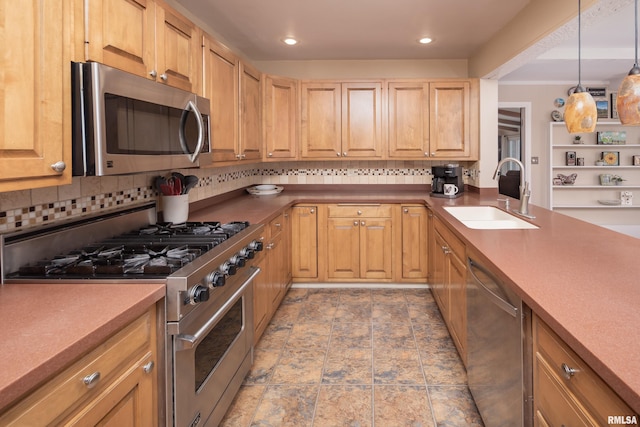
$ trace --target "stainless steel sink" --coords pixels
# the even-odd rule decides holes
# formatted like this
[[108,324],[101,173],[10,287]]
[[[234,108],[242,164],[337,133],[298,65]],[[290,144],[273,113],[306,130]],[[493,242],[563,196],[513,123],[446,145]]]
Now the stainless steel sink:
[[478,229],[538,229],[539,227],[508,212],[493,206],[455,206],[453,207],[444,207],[445,210],[469,228]]

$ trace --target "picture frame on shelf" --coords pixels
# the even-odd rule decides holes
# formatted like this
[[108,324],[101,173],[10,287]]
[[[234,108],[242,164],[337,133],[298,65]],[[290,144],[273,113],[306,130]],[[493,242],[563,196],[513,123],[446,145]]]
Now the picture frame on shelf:
[[619,118],[617,108],[617,92],[614,92],[610,94],[611,109],[610,110],[611,114],[610,115],[612,119],[617,119]]
[[597,145],[626,145],[626,139],[627,135],[626,131],[596,131],[597,141]]
[[619,166],[619,152],[617,151],[604,151],[601,153],[601,157],[603,161],[605,166]]
[[608,106],[609,104],[607,100],[596,100],[597,117],[598,119],[603,118],[609,118],[609,108]]
[[574,151],[567,151],[566,154],[566,166],[576,166],[576,152]]
[[632,165],[635,166],[640,166],[640,155],[633,155],[632,158]]

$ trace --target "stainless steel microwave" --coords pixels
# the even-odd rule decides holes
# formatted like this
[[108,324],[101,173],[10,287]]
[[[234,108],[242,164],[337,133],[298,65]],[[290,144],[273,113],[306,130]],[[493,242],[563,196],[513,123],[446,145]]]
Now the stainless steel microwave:
[[207,165],[212,162],[210,139],[210,101],[192,93],[151,81],[141,77],[97,63],[72,63],[73,156],[73,176],[96,176],[129,174],[142,172],[189,168]]

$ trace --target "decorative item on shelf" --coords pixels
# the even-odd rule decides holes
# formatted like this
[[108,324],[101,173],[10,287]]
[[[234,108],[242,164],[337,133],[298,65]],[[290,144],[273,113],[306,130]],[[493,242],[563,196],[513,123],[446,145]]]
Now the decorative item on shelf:
[[621,200],[613,199],[611,200],[598,200],[598,203],[608,206],[616,206],[621,204]]
[[635,166],[640,166],[640,155],[633,155],[632,158],[632,165]]
[[605,119],[609,117],[608,105],[608,101],[604,100],[598,100],[594,102],[596,102],[597,118],[605,118]]
[[633,66],[626,77],[622,81],[618,90],[616,104],[619,121],[624,125],[640,125],[640,68],[638,65],[638,0],[635,0],[635,12],[634,16],[635,24],[635,61]]
[[621,191],[621,200],[620,200],[622,205],[626,205],[628,206],[633,204],[633,193],[630,191]]
[[554,101],[554,106],[558,108],[560,108],[564,106],[565,104],[565,100],[562,98],[556,98]]
[[585,159],[583,157],[579,157],[578,159],[577,157],[577,166],[584,166],[585,164]]
[[557,110],[553,110],[551,114],[552,121],[559,122],[563,120],[563,116],[561,112]]
[[595,161],[595,165],[598,166],[604,166],[604,161],[601,159],[599,159]]
[[597,135],[597,144],[602,145],[626,145],[626,131],[600,131],[596,133]]
[[566,166],[575,166],[576,164],[576,152],[574,151],[567,151],[566,154]]
[[573,144],[583,144],[582,137],[581,135],[575,135],[573,140]]
[[603,161],[606,166],[618,166],[619,164],[619,152],[617,151],[605,151],[601,153],[601,157]]
[[619,117],[617,107],[617,94],[618,93],[614,92],[610,94],[611,110],[610,118],[614,119],[619,119]]
[[614,185],[621,185],[623,181],[625,181],[627,180],[618,175],[612,175],[611,177],[611,181],[612,181]]
[[[559,179],[561,185],[572,185],[576,182],[577,174],[573,173],[569,175],[557,174],[557,179]],[[554,185],[555,183],[556,182],[554,178]]]
[[585,91],[581,84],[581,1],[578,0],[578,83],[575,89],[568,99],[566,104],[564,117],[567,130],[570,133],[579,133],[594,132],[597,121],[598,114],[595,102],[591,94]]
[[609,186],[614,185],[611,179],[613,175],[609,174],[601,174],[599,175],[600,185],[605,186]]
[[557,177],[555,178],[553,178],[553,185],[563,185],[563,180],[561,178]]

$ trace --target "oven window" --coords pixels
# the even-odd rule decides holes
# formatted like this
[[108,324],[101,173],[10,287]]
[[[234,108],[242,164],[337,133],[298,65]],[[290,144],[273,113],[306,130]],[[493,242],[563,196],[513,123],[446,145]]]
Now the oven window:
[[242,331],[243,318],[242,307],[243,298],[240,298],[196,348],[195,353],[195,390],[198,391],[202,385],[215,369],[223,357],[225,353]]
[[[113,154],[146,155],[160,155],[185,154],[179,139],[179,131],[183,114],[186,114],[185,125],[185,140],[189,153],[194,152],[197,144],[198,126],[193,112],[138,100],[107,93],[104,95],[105,107],[105,127],[108,153]],[[209,126],[205,124],[205,133]],[[207,117],[203,115],[205,122]]]

